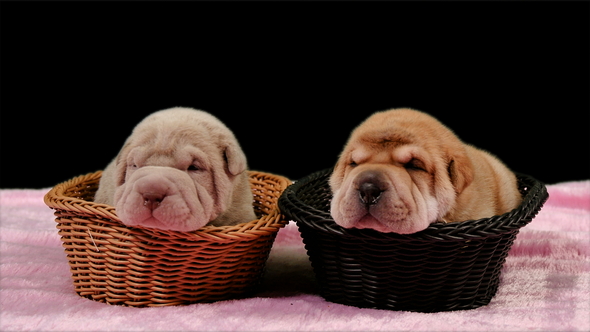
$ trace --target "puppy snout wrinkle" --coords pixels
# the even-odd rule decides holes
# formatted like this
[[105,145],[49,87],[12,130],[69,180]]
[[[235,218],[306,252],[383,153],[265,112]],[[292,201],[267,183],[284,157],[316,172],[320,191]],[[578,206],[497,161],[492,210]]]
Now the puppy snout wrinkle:
[[360,185],[358,190],[360,199],[363,204],[368,205],[373,205],[377,203],[383,191],[374,183],[370,182],[365,182]]
[[160,204],[164,198],[166,196],[162,194],[152,193],[147,192],[149,193],[143,193],[142,195],[144,199],[144,204],[148,209],[153,210],[160,206]]

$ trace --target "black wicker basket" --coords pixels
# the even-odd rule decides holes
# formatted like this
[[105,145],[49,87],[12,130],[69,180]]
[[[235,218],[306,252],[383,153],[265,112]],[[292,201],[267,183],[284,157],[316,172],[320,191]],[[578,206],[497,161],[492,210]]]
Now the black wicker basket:
[[488,304],[498,289],[502,265],[519,230],[534,218],[548,197],[547,189],[542,183],[527,175],[517,174],[520,192],[523,196],[523,202],[519,207],[505,214],[489,218],[444,224],[440,223],[431,224],[426,230],[412,234],[381,233],[370,229],[346,229],[335,224],[329,212],[332,195],[328,183],[331,170],[327,169],[312,174],[298,181],[285,190],[279,200],[279,208],[288,219],[296,221],[320,287],[321,296],[329,301],[358,307],[427,312],[473,309]]

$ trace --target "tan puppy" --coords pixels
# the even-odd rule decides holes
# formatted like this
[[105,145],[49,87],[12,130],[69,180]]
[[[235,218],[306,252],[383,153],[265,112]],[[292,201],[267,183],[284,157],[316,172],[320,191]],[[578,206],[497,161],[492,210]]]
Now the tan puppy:
[[497,159],[488,153],[461,142],[449,129],[432,117],[424,113],[409,109],[395,109],[375,113],[353,131],[340,157],[330,178],[330,184],[333,194],[331,213],[335,222],[345,228],[370,228],[378,231],[405,234],[413,233],[426,229],[430,224],[438,221],[451,222],[483,218],[501,214],[516,208],[522,202],[515,175]]
[[205,112],[186,108],[172,108],[151,114],[137,125],[119,153],[103,172],[94,201],[115,206],[117,214],[123,223],[130,226],[138,225],[166,230],[192,231],[209,224],[218,226],[238,224],[256,219],[253,209],[253,198],[249,182],[246,158],[232,132],[215,117]]

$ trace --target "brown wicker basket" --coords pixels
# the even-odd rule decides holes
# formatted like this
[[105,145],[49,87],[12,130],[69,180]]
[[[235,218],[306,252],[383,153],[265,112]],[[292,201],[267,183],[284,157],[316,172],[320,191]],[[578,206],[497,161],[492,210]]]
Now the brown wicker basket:
[[426,312],[473,309],[488,304],[498,289],[502,267],[515,238],[520,229],[532,221],[549,196],[544,184],[527,175],[517,174],[519,189],[523,197],[521,205],[512,211],[494,217],[451,223],[433,223],[425,230],[412,234],[381,233],[370,229],[345,229],[335,223],[329,213],[332,196],[328,183],[331,168],[308,175],[285,190],[278,203],[282,213],[289,219],[296,221],[320,287],[320,294],[328,301],[359,307]]
[[206,226],[194,232],[166,231],[141,227],[128,227],[121,223],[116,214],[114,207],[93,202],[102,171],[74,178],[57,185],[45,195],[44,200],[49,207],[55,210],[56,222],[69,263],[76,292],[83,297],[110,304],[126,305],[135,307],[181,305],[199,302],[210,302],[248,296],[260,282],[264,266],[277,232],[289,222],[278,211],[277,201],[284,189],[290,184],[289,180],[281,176],[260,172],[250,171],[250,181],[253,194],[255,212],[259,219],[234,226]]

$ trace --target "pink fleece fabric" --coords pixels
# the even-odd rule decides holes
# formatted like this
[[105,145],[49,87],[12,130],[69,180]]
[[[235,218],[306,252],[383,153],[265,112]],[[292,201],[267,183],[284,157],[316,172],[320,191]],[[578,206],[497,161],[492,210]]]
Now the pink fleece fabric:
[[293,222],[279,232],[269,259],[262,290],[251,298],[174,307],[140,308],[107,305],[80,297],[74,292],[68,264],[56,229],[52,211],[42,202],[43,195],[49,190],[0,190],[0,331],[263,331],[541,331],[590,331],[590,180],[549,185],[550,198],[536,218],[521,230],[505,263],[498,292],[489,305],[472,310],[435,313],[420,313],[357,308],[328,302],[317,295],[317,286],[296,226]]

